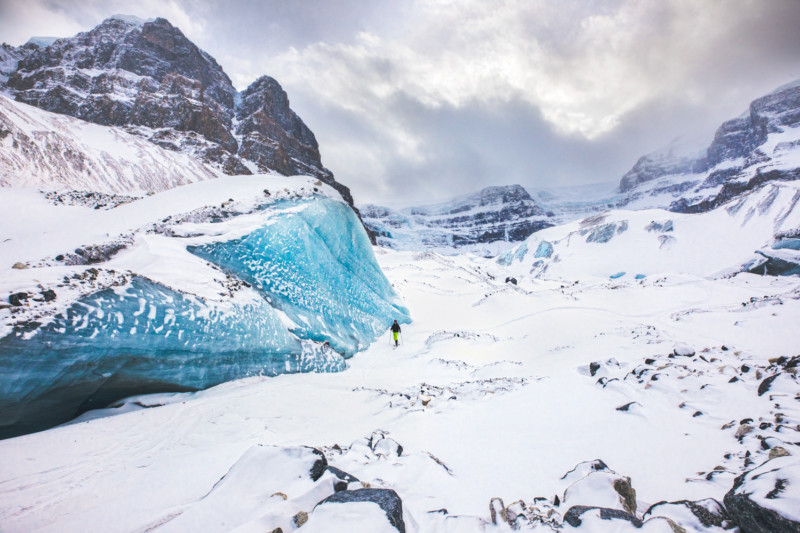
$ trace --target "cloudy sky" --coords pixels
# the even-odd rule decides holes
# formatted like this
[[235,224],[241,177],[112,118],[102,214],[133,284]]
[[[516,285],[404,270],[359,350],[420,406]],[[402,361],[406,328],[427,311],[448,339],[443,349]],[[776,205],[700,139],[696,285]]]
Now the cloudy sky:
[[112,14],[125,13],[147,18],[165,17],[219,61],[240,91],[263,73],[275,77],[287,90],[293,107],[318,137],[324,164],[352,189],[357,203],[404,205],[434,201],[495,184],[519,183],[531,189],[616,181],[642,156],[683,135],[707,144],[720,123],[743,112],[751,100],[800,77],[800,0],[216,0],[0,0],[0,40],[19,46],[33,36],[69,36],[89,29]]

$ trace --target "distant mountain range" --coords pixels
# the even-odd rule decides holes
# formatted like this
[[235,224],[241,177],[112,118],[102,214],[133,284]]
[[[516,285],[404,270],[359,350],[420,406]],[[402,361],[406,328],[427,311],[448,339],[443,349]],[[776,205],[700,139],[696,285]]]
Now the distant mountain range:
[[661,208],[680,213],[697,213],[709,211],[771,181],[791,181],[800,179],[800,79],[752,102],[747,112],[722,124],[708,147],[680,138],[661,149],[640,158],[615,188],[612,184],[527,191],[519,185],[493,187],[440,204],[395,210],[387,207],[368,205],[362,207],[365,222],[378,236],[379,244],[400,249],[419,247],[461,249],[467,247],[490,256],[498,250],[488,245],[500,241],[516,242],[524,240],[532,233],[551,226],[565,223],[613,208],[638,209]]

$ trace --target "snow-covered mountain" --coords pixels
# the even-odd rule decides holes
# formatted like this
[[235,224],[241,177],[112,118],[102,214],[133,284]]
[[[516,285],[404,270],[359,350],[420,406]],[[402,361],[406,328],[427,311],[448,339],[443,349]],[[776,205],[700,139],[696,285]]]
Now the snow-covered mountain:
[[524,239],[532,233],[552,225],[545,210],[533,200],[526,190],[518,185],[485,188],[476,193],[461,196],[447,202],[432,205],[413,207],[397,210],[386,207],[368,204],[360,207],[364,222],[377,236],[379,244],[397,249],[455,249],[479,251],[487,249],[494,242],[516,242]]
[[188,40],[181,31],[162,18],[149,21],[119,16],[107,19],[95,28],[70,38],[58,39],[45,47],[43,42],[30,42],[16,49],[4,44],[0,50],[0,89],[19,101],[56,113],[68,115],[101,125],[119,127],[167,149],[189,155],[227,174],[236,175],[273,171],[286,175],[311,175],[334,187],[351,206],[353,202],[348,189],[334,179],[333,174],[322,165],[318,145],[314,135],[290,107],[288,97],[276,80],[263,75],[239,95],[222,68],[212,57]]
[[710,210],[747,191],[752,190],[769,181],[788,181],[800,179],[800,79],[753,101],[748,110],[740,116],[721,124],[709,145],[679,139],[664,148],[640,158],[631,170],[622,177],[619,188],[625,195],[623,202],[629,209],[661,207],[678,212],[701,212]]
[[579,279],[583,276],[642,278],[666,272],[681,272],[699,276],[718,277],[745,271],[783,275],[800,274],[800,184],[775,181],[743,194],[722,207],[700,214],[676,213],[661,209],[607,211],[581,220],[537,232],[522,243],[500,255],[495,261],[505,267],[506,275],[521,279],[525,277],[556,277],[562,279]]

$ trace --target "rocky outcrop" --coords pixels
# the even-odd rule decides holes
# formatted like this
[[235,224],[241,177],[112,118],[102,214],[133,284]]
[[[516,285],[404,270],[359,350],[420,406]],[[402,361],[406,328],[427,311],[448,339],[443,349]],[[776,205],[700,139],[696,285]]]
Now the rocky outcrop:
[[[726,509],[741,530],[750,533],[793,533],[800,532],[800,515],[796,511],[798,474],[800,474],[800,461],[790,456],[782,456],[768,461],[757,468],[737,477],[731,490],[725,495],[724,502]],[[787,514],[786,509],[795,509]]]
[[400,533],[405,533],[405,524],[403,518],[403,514],[402,501],[398,494],[392,489],[382,489],[364,488],[355,490],[347,490],[336,492],[318,504],[318,507],[326,505],[335,504],[360,503],[367,502],[376,504],[385,512],[388,522]]
[[273,171],[286,175],[311,175],[334,187],[352,207],[353,203],[349,189],[335,181],[333,174],[323,166],[315,136],[290,107],[287,95],[276,80],[267,76],[258,79],[239,95],[221,66],[208,54],[197,47],[179,29],[163,18],[145,22],[112,16],[90,31],[43,46],[32,43],[16,48],[4,44],[0,49],[0,86],[17,100],[46,110],[103,125],[121,127],[164,148],[188,154],[228,174],[234,175]]

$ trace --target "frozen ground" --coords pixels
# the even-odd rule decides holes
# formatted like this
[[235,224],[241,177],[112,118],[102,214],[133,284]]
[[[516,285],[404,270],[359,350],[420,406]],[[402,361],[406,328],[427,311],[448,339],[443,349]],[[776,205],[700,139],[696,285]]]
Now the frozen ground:
[[[505,284],[498,264],[477,259],[377,250],[379,263],[415,319],[403,329],[402,346],[393,349],[388,335],[350,360],[346,372],[243,379],[198,393],[135,398],[116,409],[88,413],[84,421],[0,442],[0,532],[48,531],[290,531],[301,525],[303,531],[396,531],[383,508],[369,502],[315,505],[333,493],[336,482],[350,488],[393,489],[401,499],[405,531],[506,531],[508,519],[524,529],[550,531],[574,505],[607,507],[649,519],[642,531],[673,531],[665,515],[688,531],[706,530],[684,504],[660,506],[644,517],[651,505],[664,501],[723,499],[738,475],[772,458],[796,477],[781,476],[792,487],[764,500],[785,515],[796,514],[800,410],[795,372],[770,363],[771,358],[796,355],[800,339],[800,278],[742,274],[720,280],[685,274],[663,274],[639,280],[590,277],[566,280],[520,279],[519,285]],[[626,520],[599,521],[599,510],[582,514],[584,531],[625,531],[634,527]],[[359,479],[342,481],[329,471],[314,473],[320,456],[304,445],[322,450],[328,463]]]

